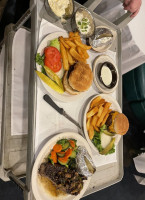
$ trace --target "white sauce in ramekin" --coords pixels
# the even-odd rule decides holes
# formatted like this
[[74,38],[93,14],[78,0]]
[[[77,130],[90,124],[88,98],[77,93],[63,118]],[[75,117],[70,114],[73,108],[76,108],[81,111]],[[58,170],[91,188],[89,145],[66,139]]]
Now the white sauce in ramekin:
[[106,66],[108,65],[104,65],[101,70],[101,76],[103,83],[107,86],[109,86],[111,84],[112,80],[112,74],[111,70]]

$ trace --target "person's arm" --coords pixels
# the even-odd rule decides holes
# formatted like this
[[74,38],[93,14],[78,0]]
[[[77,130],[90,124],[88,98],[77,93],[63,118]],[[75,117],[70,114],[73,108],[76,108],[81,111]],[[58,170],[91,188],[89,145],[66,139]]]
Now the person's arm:
[[142,1],[143,0],[125,0],[123,5],[125,10],[127,10],[131,12],[132,13],[134,13],[130,16],[132,17],[135,17],[138,13],[140,9]]

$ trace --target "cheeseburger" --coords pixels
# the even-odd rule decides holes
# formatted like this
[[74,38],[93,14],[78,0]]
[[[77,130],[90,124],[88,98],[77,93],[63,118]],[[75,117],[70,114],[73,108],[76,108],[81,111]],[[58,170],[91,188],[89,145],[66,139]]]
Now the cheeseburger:
[[93,74],[89,65],[82,62],[77,62],[76,64],[70,67],[69,71],[66,71],[63,78],[63,85],[66,91],[71,94],[74,95],[76,95],[89,89],[92,83],[93,79]]
[[108,126],[108,131],[112,133],[116,133],[122,135],[126,134],[127,130],[128,132],[129,127],[129,123],[127,117],[123,114],[116,111],[114,111],[110,113],[108,118],[106,122],[107,128]]

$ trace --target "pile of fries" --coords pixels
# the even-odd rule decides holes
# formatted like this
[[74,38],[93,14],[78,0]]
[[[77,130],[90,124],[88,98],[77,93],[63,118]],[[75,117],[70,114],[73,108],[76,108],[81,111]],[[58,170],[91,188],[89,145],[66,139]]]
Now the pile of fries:
[[98,133],[99,132],[99,128],[103,126],[105,124],[110,112],[113,110],[109,109],[111,105],[111,103],[107,102],[99,96],[92,100],[92,101],[90,105],[89,111],[87,112],[86,117],[87,118],[86,125],[88,133],[90,139],[92,140],[94,136],[94,131],[95,129]]
[[69,32],[69,37],[67,38],[59,37],[60,45],[60,51],[62,58],[62,59],[64,70],[69,70],[69,67],[75,63],[77,61],[81,61],[86,63],[86,59],[90,58],[89,57],[87,50],[91,49],[91,46],[88,46],[82,43],[80,36],[78,32]]

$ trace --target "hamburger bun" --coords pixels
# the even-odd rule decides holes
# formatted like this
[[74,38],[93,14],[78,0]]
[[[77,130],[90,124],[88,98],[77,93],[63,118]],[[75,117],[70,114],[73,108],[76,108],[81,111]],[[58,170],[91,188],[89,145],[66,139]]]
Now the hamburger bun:
[[70,84],[69,86],[67,75],[68,77],[68,72],[67,70],[64,74],[63,80],[63,84],[65,91],[66,91],[70,94],[72,95],[76,95],[80,93],[79,91],[73,90],[73,88],[71,88]]
[[92,83],[93,79],[93,74],[90,67],[89,66],[89,65],[82,62],[79,62],[74,65],[74,69],[70,74],[68,81],[70,86],[75,90],[82,92],[88,90],[90,87]]
[[129,123],[127,118],[124,114],[120,113],[118,113],[115,118],[114,121],[114,129],[116,133],[122,135],[126,134],[129,128]]
[[69,71],[67,71],[64,73],[63,80],[63,84],[65,91],[72,95],[76,95],[89,89],[92,83],[93,79],[93,74],[89,65],[82,62],[77,62],[76,64],[70,67]]

